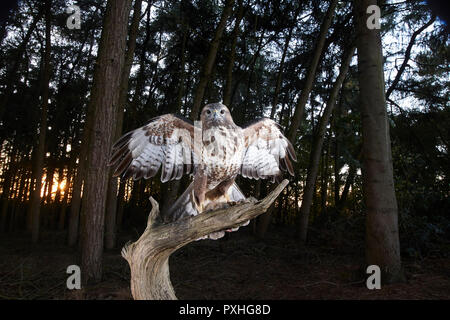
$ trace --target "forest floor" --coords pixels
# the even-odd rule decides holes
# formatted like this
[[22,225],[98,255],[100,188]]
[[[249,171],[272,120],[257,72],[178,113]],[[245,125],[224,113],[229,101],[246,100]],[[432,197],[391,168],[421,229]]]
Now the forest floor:
[[[403,258],[403,264],[407,280],[403,283],[385,285],[379,290],[367,290],[365,283],[366,276],[362,268],[364,257],[362,248],[356,249],[330,243],[323,245],[313,244],[301,249],[289,230],[273,228],[264,240],[258,240],[250,234],[249,230],[232,233],[217,241],[205,240],[192,243],[174,253],[170,260],[171,279],[179,299],[446,299],[450,299],[450,258],[432,257],[411,260]],[[129,284],[129,270],[127,262],[120,256],[120,248],[126,241],[137,239],[138,231],[133,234],[125,234],[120,236],[118,249],[105,252],[104,260],[104,280],[97,285],[80,290],[66,290],[67,269],[69,265],[76,264],[77,256],[76,250],[65,246],[63,233],[52,232],[44,233],[41,242],[34,246],[30,245],[29,236],[22,234],[0,235],[0,299],[131,299]]]

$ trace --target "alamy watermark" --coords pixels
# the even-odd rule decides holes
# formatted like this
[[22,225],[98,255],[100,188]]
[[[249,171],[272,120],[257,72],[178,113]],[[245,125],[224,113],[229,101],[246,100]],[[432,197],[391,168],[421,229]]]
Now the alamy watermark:
[[379,6],[375,5],[371,5],[367,7],[366,12],[368,14],[370,14],[366,22],[366,25],[369,30],[378,29],[382,28],[381,27],[380,22],[381,11]]
[[77,289],[81,289],[81,270],[79,266],[77,265],[69,265],[66,270],[66,273],[71,275],[67,278],[66,285],[66,287],[70,290]]
[[366,270],[366,273],[371,275],[367,278],[366,283],[366,285],[367,289],[371,290],[376,289],[381,289],[381,274],[380,267],[377,265],[369,265]]
[[81,12],[80,7],[79,7],[75,5],[70,6],[66,8],[66,13],[71,15],[66,19],[66,24],[67,28],[71,30],[76,29],[78,30],[81,29]]

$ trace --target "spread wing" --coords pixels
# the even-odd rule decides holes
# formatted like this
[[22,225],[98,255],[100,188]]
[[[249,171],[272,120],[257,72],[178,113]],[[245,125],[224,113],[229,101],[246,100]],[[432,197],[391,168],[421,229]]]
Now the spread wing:
[[142,178],[146,179],[155,176],[161,166],[161,181],[165,182],[176,179],[177,180],[181,178],[183,174],[190,174],[194,160],[193,151],[193,146],[194,126],[187,119],[171,114],[167,114],[152,119],[146,125],[142,127],[127,133],[122,137],[113,145],[110,163],[115,169],[114,176],[120,176],[125,179],[132,176],[134,180]]
[[271,119],[265,118],[250,125],[243,129],[244,137],[245,150],[243,162],[241,168],[241,175],[248,178],[257,179],[255,180],[271,178],[273,182],[276,176],[280,175],[282,171],[288,171],[293,177],[294,171],[290,159],[297,161],[295,152],[293,147],[289,140],[283,135],[278,124]]

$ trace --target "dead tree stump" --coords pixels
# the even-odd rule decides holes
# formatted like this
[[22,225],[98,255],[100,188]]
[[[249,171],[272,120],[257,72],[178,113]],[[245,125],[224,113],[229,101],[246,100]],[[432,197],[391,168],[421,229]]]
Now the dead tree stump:
[[174,251],[199,238],[214,232],[240,226],[248,220],[252,219],[265,212],[288,184],[288,180],[284,180],[266,197],[259,201],[253,198],[248,198],[243,202],[227,208],[201,214],[194,217],[187,217],[172,223],[159,225],[154,225],[159,212],[159,204],[151,197],[152,209],[149,215],[146,229],[136,242],[126,244],[123,248],[121,254],[129,262],[131,273],[131,292],[134,300],[173,300],[177,299],[170,280],[169,263],[169,257]]

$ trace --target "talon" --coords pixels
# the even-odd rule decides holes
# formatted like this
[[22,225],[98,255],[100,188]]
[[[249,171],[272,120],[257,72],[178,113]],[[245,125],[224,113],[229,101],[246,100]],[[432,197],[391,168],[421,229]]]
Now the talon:
[[208,238],[214,240],[220,239],[220,238],[224,237],[225,233],[224,231],[217,231],[219,232],[215,232],[208,235]]

